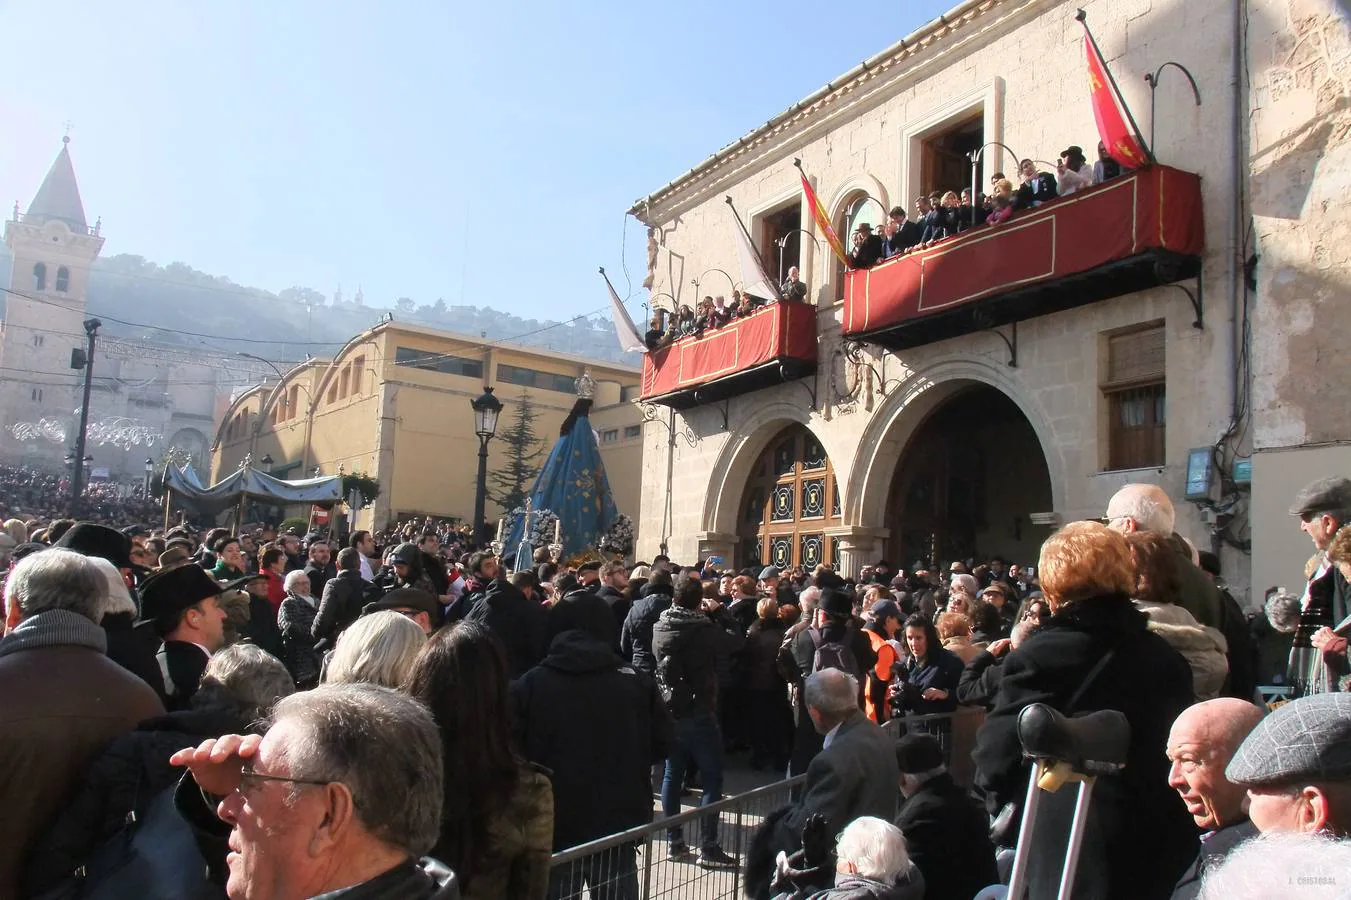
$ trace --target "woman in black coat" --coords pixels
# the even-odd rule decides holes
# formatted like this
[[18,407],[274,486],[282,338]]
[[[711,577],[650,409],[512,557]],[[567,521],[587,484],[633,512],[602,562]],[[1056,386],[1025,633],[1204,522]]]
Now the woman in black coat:
[[906,714],[929,714],[954,712],[957,707],[957,689],[964,666],[960,658],[942,647],[933,622],[919,614],[914,614],[904,622],[904,637],[910,654],[898,671],[901,682],[902,706]]
[[[65,878],[123,828],[131,811],[141,819],[157,795],[176,783],[183,771],[169,764],[169,758],[178,750],[224,734],[248,734],[278,699],[293,692],[292,678],[280,661],[254,645],[236,644],[213,655],[190,708],[142,722],[135,730],[117,738],[90,769],[73,800],[33,848],[25,872],[25,896],[47,890]],[[207,861],[217,871],[224,871],[224,851],[219,858]]]
[[[1126,715],[1132,729],[1127,764],[1120,775],[1101,777],[1096,783],[1074,897],[1149,899],[1166,897],[1197,852],[1197,833],[1179,797],[1168,785],[1169,762],[1164,752],[1172,722],[1192,701],[1192,675],[1186,661],[1160,637],[1148,631],[1146,617],[1134,608],[1129,597],[1135,585],[1134,567],[1124,537],[1097,523],[1078,521],[1048,539],[1040,554],[1041,585],[1053,613],[1040,630],[1007,656],[995,704],[979,732],[974,757],[978,770],[976,781],[992,814],[1010,802],[1022,807],[1030,765],[1023,757],[1016,727],[1018,714],[1031,703],[1045,703],[1069,715],[1114,708]],[[1031,897],[1056,896],[1075,791],[1069,788],[1043,796],[1031,866]],[[1089,679],[1094,667],[1106,657],[1106,663]]]

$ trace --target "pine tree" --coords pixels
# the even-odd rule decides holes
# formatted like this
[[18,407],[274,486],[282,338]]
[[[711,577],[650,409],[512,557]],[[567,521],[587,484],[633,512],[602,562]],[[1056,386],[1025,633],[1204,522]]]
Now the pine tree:
[[519,402],[514,405],[513,418],[510,428],[499,436],[505,445],[506,459],[502,466],[490,473],[487,493],[489,498],[507,512],[523,505],[529,491],[541,468],[540,459],[545,449],[533,430],[535,411],[528,391],[523,390]]

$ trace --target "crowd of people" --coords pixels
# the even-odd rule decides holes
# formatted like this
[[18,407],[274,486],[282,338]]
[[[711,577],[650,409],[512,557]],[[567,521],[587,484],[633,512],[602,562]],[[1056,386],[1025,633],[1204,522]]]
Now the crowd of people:
[[[991,176],[989,193],[973,195],[970,187],[926,193],[916,198],[913,220],[902,205],[890,210],[885,224],[875,232],[870,223],[860,222],[852,235],[847,264],[854,269],[867,269],[887,259],[924,249],[941,240],[978,227],[1002,225],[1017,213],[1120,176],[1125,171],[1099,142],[1096,162],[1089,164],[1081,147],[1071,145],[1059,155],[1055,174],[1039,170],[1034,160],[1025,159],[1020,162],[1017,186],[1000,171]],[[734,288],[730,301],[723,296],[703,296],[695,308],[685,303],[669,314],[659,310],[652,317],[643,342],[652,352],[685,337],[700,337],[733,321],[750,316],[770,302],[806,302],[809,293],[797,266],[791,266],[774,299],[758,297],[740,288]]]
[[705,332],[718,329],[734,320],[746,318],[773,302],[804,302],[807,297],[807,284],[801,280],[799,267],[791,266],[780,287],[778,298],[762,298],[740,288],[734,288],[730,302],[723,296],[706,296],[700,300],[696,309],[683,304],[669,318],[661,310],[654,314],[644,340],[648,350],[656,350],[686,336],[702,337]]
[[[1288,877],[1345,872],[1351,821],[1351,697],[1348,680],[1351,479],[1329,477],[1306,486],[1291,508],[1317,549],[1302,597],[1272,596],[1263,629],[1243,614],[1208,559],[1175,533],[1171,500],[1154,485],[1126,485],[1096,522],[1069,523],[1046,541],[1034,568],[995,559],[896,569],[882,560],[857,572],[730,568],[716,555],[684,567],[667,558],[560,566],[539,555],[534,568],[510,573],[490,551],[465,552],[457,525],[424,521],[353,534],[343,543],[261,527],[240,532],[11,518],[2,528],[15,544],[6,562],[0,668],[0,897],[69,897],[91,886],[111,895],[255,898],[492,898],[639,897],[636,843],[556,868],[551,854],[652,822],[654,765],[662,770],[657,803],[669,819],[693,786],[701,808],[721,800],[728,755],[746,751],[753,767],[805,777],[791,805],[765,818],[743,859],[725,849],[717,812],[663,830],[671,864],[742,871],[750,897],[968,898],[1005,876],[1030,775],[1016,723],[1032,703],[1072,715],[1118,709],[1131,723],[1126,766],[1098,782],[1076,897],[1278,897]],[[1264,640],[1288,639],[1281,674],[1293,699],[1271,712],[1259,699]],[[954,778],[953,718],[966,708],[978,715],[972,790]],[[1030,858],[1031,897],[1053,896],[1060,860],[1044,847]],[[1051,802],[1051,835],[1068,831],[1068,817]]]
[[1032,159],[1020,161],[1017,185],[1001,171],[990,177],[990,193],[973,196],[970,186],[952,190],[938,190],[916,197],[914,218],[909,218],[905,206],[896,206],[888,214],[887,221],[876,234],[870,223],[860,223],[851,238],[850,265],[854,268],[869,268],[889,258],[928,248],[938,241],[975,228],[1001,225],[1018,213],[1120,176],[1124,171],[1100,142],[1097,151],[1098,159],[1090,166],[1081,147],[1071,146],[1060,153],[1054,174],[1040,170]]
[[[69,514],[71,504],[69,476],[53,474],[33,467],[0,465],[0,519],[20,518],[48,522]],[[81,519],[119,525],[131,522],[153,521],[158,517],[159,501],[145,495],[143,484],[126,485],[104,480],[92,480],[83,487],[80,509]]]

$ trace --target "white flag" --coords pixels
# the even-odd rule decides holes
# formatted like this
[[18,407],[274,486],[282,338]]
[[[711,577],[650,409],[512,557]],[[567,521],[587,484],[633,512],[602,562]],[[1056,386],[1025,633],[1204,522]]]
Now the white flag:
[[[742,278],[741,292],[765,300],[774,300],[779,298],[779,292],[764,270],[758,254],[751,243],[749,237],[740,222],[734,221],[734,235]],[[738,213],[729,205],[729,210],[735,220]]]
[[645,352],[647,348],[635,325],[621,300],[606,277],[607,288],[611,297],[612,312],[616,333],[621,349],[627,352]]

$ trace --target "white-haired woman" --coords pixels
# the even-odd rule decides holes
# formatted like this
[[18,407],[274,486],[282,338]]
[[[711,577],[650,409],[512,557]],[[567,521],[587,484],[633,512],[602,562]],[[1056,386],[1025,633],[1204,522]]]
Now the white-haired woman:
[[382,611],[363,616],[342,633],[335,649],[326,662],[322,682],[327,684],[364,682],[400,689],[418,653],[426,642],[426,636],[421,627],[398,612]]
[[909,858],[904,836],[898,827],[880,818],[863,816],[848,824],[838,837],[836,845],[836,872],[833,887],[810,894],[796,893],[780,894],[778,900],[896,900],[921,900],[924,896],[924,881],[918,869]]
[[319,601],[312,594],[311,580],[304,570],[295,570],[286,575],[284,581],[285,596],[278,611],[278,627],[281,634],[284,663],[299,687],[305,689],[315,686],[319,680],[322,661],[320,654],[314,649],[313,626],[318,611]]

